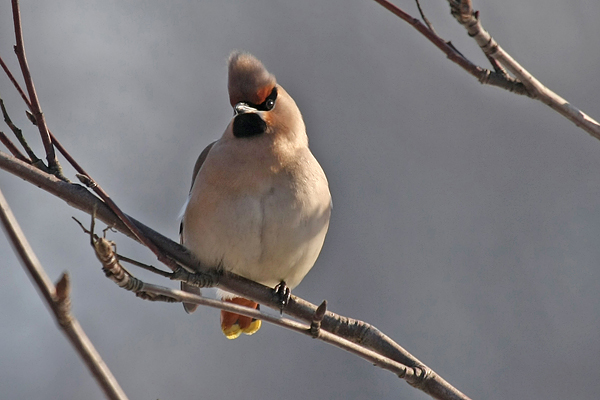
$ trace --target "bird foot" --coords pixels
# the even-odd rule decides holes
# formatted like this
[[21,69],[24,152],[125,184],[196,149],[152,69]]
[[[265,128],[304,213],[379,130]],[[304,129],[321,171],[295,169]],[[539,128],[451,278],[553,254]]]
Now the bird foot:
[[288,303],[291,296],[291,291],[285,282],[286,281],[282,281],[277,285],[273,288],[273,293],[275,300],[279,305],[280,310],[281,314]]

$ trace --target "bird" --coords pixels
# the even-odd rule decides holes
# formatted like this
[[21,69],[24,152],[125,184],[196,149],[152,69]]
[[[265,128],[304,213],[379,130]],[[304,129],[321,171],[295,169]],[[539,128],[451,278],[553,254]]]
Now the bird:
[[[247,52],[233,51],[228,58],[228,94],[234,115],[221,137],[202,151],[193,170],[192,183],[180,226],[180,241],[203,265],[216,266],[272,288],[281,296],[282,306],[290,290],[295,288],[314,265],[321,251],[329,225],[332,203],[328,181],[322,168],[309,149],[304,119],[294,100],[256,57]],[[234,339],[243,334],[251,335],[260,329],[262,321],[221,310],[221,328],[227,339]],[[218,294],[223,300],[257,309],[257,303],[219,289]],[[182,282],[182,290],[196,292],[200,290]],[[187,312],[193,312],[196,306],[184,303]]]

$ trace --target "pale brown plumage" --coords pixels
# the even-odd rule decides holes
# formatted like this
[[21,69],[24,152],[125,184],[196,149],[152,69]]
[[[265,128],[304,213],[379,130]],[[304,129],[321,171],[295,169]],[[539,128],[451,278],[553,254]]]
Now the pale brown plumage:
[[[250,54],[235,52],[229,58],[229,87],[230,100],[236,114],[220,139],[208,146],[202,153],[196,163],[190,195],[182,223],[182,243],[205,265],[223,265],[224,269],[271,287],[283,281],[292,289],[297,286],[316,261],[327,231],[331,209],[331,199],[325,174],[310,151],[302,117],[294,101],[257,59]],[[228,338],[234,338],[243,332],[252,335],[260,326],[260,321],[231,317],[236,314],[222,313],[222,329]]]

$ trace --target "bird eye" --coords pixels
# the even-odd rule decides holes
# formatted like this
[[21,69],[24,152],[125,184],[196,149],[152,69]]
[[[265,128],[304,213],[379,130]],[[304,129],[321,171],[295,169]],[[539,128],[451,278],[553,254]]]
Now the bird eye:
[[271,110],[274,106],[275,104],[275,100],[273,99],[267,99],[265,103],[265,107],[267,110]]

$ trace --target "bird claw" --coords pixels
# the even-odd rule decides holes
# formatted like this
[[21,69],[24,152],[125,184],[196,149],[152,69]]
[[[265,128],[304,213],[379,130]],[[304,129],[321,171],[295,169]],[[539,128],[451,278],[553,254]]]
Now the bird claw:
[[275,286],[273,290],[276,301],[279,305],[280,310],[281,314],[289,302],[291,295],[291,291],[285,282],[286,281],[282,281]]

